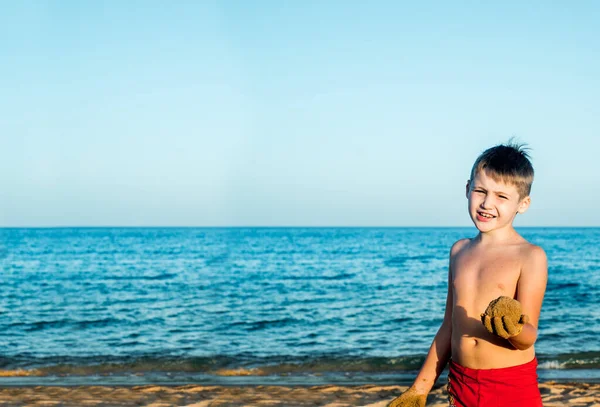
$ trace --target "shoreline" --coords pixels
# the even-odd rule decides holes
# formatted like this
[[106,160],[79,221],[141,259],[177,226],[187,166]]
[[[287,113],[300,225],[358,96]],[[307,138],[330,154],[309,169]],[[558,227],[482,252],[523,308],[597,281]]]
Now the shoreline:
[[[217,386],[189,384],[182,386],[148,385],[140,386],[4,386],[0,385],[0,406],[136,406],[159,407],[177,406],[200,407],[233,406],[313,406],[342,407],[356,406],[384,407],[408,387],[399,385],[377,385],[373,384],[356,386],[334,385],[303,386],[275,385]],[[600,405],[600,384],[583,382],[561,383],[549,381],[539,383],[544,406],[553,407],[568,405],[590,407]],[[437,384],[429,395],[427,406],[440,407],[448,405],[445,385]]]

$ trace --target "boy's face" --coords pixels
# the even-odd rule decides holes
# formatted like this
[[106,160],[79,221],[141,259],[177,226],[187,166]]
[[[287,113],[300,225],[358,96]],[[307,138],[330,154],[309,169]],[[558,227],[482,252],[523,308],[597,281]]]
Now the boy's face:
[[517,213],[524,213],[527,209],[530,203],[530,199],[528,196],[520,199],[518,191],[514,185],[495,180],[487,175],[485,170],[477,173],[473,179],[467,182],[466,193],[469,203],[468,208],[471,219],[480,232],[488,232],[492,230],[504,228],[511,225]]

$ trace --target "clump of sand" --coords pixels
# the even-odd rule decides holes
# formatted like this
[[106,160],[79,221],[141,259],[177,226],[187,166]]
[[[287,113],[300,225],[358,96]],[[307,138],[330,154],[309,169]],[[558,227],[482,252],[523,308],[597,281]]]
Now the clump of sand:
[[482,322],[488,331],[501,337],[506,339],[510,337],[518,335],[522,331],[524,324],[529,321],[529,317],[522,314],[522,308],[520,302],[510,297],[505,296],[501,296],[496,299],[491,301],[485,311],[481,316]]

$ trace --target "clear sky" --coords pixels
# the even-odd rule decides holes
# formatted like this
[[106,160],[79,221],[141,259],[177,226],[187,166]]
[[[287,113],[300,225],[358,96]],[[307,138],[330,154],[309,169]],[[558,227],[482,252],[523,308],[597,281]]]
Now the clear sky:
[[425,3],[337,1],[41,1],[4,2],[0,16],[0,186],[0,226],[287,226],[470,226],[463,189],[472,163],[480,152],[513,136],[529,144],[536,173],[530,210],[516,221],[519,226],[600,226],[600,99],[600,2],[435,2]]

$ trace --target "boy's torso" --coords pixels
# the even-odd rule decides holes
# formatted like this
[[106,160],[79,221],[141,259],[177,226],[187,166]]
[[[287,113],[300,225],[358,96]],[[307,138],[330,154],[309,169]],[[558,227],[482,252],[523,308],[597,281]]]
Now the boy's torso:
[[488,332],[481,322],[480,314],[484,312],[490,301],[502,295],[515,298],[519,277],[524,256],[531,245],[523,239],[514,244],[492,247],[479,247],[470,240],[461,241],[461,246],[451,262],[451,278],[453,298],[451,351],[453,360],[460,365],[475,369],[490,369],[514,366],[530,362],[535,355],[534,347],[521,351],[517,350],[505,339],[496,336]]

